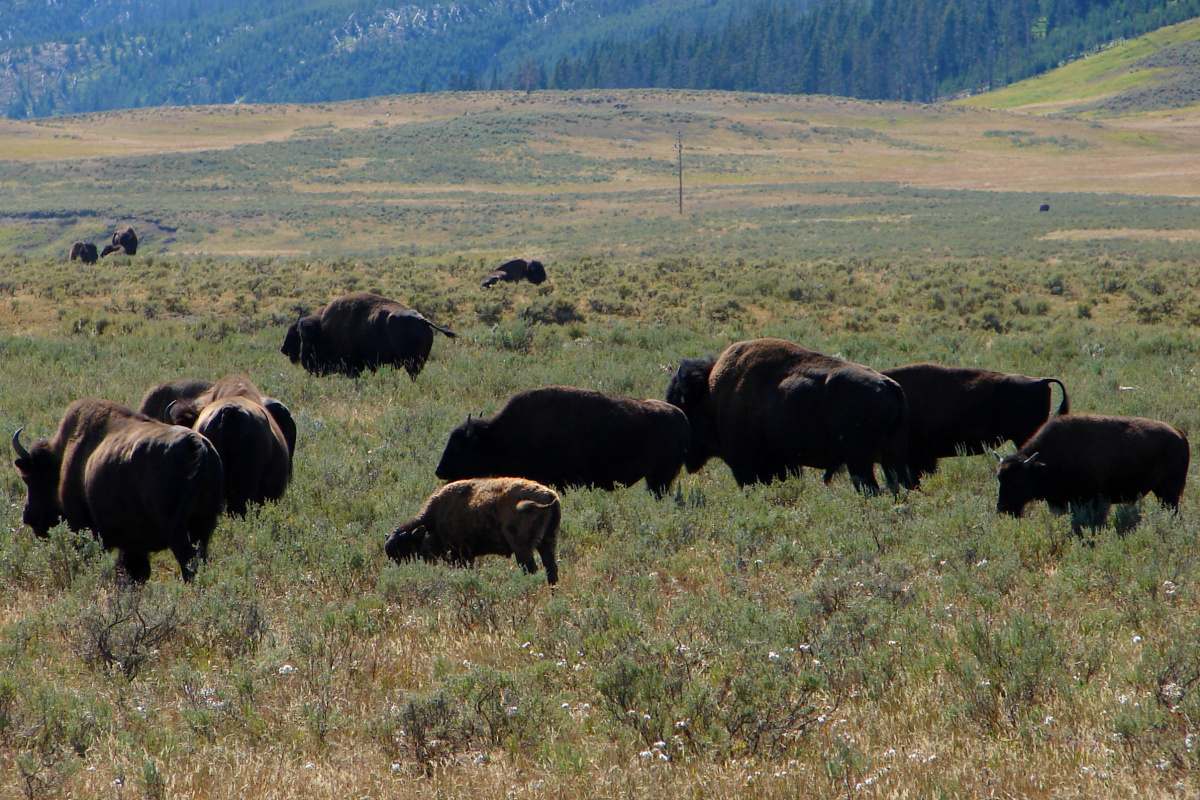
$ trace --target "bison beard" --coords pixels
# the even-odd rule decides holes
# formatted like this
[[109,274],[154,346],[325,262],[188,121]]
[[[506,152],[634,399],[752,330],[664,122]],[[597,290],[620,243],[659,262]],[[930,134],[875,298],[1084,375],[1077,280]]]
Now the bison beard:
[[81,400],[69,405],[54,439],[37,441],[28,451],[21,445],[18,431],[11,442],[17,457],[15,463],[28,490],[23,520],[42,538],[64,517],[71,530],[91,529],[106,549],[120,549],[119,567],[135,582],[145,582],[151,573],[148,553],[170,548],[178,563],[185,582],[193,577],[192,559],[205,560],[208,543],[222,508],[222,464],[214,448],[203,436],[178,427],[164,425],[107,400]]
[[478,555],[514,556],[525,572],[532,574],[538,569],[533,553],[540,555],[550,585],[557,583],[556,543],[561,520],[561,508],[558,495],[546,486],[518,478],[494,478],[456,481],[445,486],[430,497],[415,517],[397,527],[385,541],[385,553],[397,563],[419,557],[429,562],[443,560],[450,563],[471,566]]
[[1098,509],[1090,527],[1103,526],[1110,504],[1134,502],[1152,491],[1164,506],[1177,510],[1186,483],[1190,454],[1185,434],[1167,423],[1141,418],[1088,415],[1067,415],[1049,420],[1016,454],[1000,460],[997,472],[999,486],[996,511],[1020,518],[1027,503],[1044,499],[1054,511]]
[[873,465],[880,462],[892,493],[914,486],[907,469],[908,406],[899,384],[869,368],[820,354],[779,339],[760,339],[733,344],[718,358],[683,360],[668,385],[666,400],[684,411],[691,428],[686,465],[690,473],[698,470],[713,456],[726,461],[740,486],[784,478],[806,466],[824,469],[826,483],[841,466],[846,465],[856,489],[872,495],[879,492]]

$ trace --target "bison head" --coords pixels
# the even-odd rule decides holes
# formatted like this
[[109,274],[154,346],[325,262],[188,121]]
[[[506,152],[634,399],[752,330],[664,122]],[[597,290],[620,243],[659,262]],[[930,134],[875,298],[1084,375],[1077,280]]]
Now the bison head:
[[716,362],[715,355],[700,359],[684,359],[669,381],[665,398],[667,402],[681,409],[687,417],[691,431],[691,435],[685,460],[685,467],[690,474],[698,471],[712,456],[716,439],[706,406],[709,395],[709,376]]
[[317,371],[315,348],[320,336],[320,318],[317,314],[306,317],[300,318],[288,328],[284,341],[279,351],[287,356],[292,363],[299,363],[312,373]]
[[14,462],[27,488],[27,498],[23,513],[23,520],[38,537],[46,538],[49,532],[60,520],[62,515],[57,496],[57,489],[59,477],[59,462],[45,440],[34,443],[32,452],[22,446],[19,439],[21,430],[17,430],[12,439],[12,446],[18,457]]
[[402,526],[394,530],[385,541],[384,549],[387,556],[398,563],[414,559],[421,554],[427,531],[422,525],[409,530]]
[[435,470],[435,474],[440,480],[451,481],[480,477],[492,476],[489,453],[487,444],[488,422],[482,419],[472,419],[469,414],[467,420],[456,427],[450,434],[438,465]]
[[1046,464],[1038,459],[1040,453],[1035,453],[1027,457],[1021,454],[1009,456],[1000,461],[997,472],[997,477],[1000,485],[997,503],[997,512],[1021,518],[1025,507],[1030,501],[1045,498]]
[[541,262],[536,260],[529,263],[526,271],[525,276],[529,283],[538,285],[544,282],[547,278],[544,266]]

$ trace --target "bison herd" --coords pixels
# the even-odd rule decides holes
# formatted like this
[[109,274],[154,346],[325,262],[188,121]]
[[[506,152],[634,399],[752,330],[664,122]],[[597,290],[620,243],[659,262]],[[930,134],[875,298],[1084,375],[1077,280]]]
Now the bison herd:
[[[875,464],[892,494],[917,488],[943,457],[980,454],[1010,440],[1018,452],[999,461],[997,512],[1019,517],[1028,503],[1043,499],[1056,511],[1092,508],[1102,524],[1112,503],[1133,502],[1152,492],[1164,506],[1177,509],[1189,466],[1189,445],[1182,431],[1150,419],[1071,413],[1066,388],[1059,380],[923,363],[879,371],[778,339],[766,338],[735,343],[718,356],[683,360],[668,381],[664,400],[620,397],[563,385],[532,388],[512,394],[491,417],[469,417],[450,431],[434,475],[447,483],[388,537],[383,550],[395,561],[419,558],[469,565],[481,554],[511,555],[532,574],[538,552],[550,584],[557,582],[556,546],[562,511],[555,488],[592,487],[609,490],[643,481],[656,498],[667,494],[681,469],[693,474],[715,457],[726,463],[740,487],[785,478],[808,467],[823,470],[826,484],[844,467],[858,492],[879,493]],[[23,446],[19,429],[12,439],[18,472],[28,488],[23,520],[42,538],[62,519],[73,530],[90,529],[106,549],[119,549],[119,567],[135,583],[148,579],[150,552],[170,549],[186,582],[203,558],[220,513],[243,516],[251,505],[281,499],[290,480],[297,443],[297,428],[285,404],[264,394],[245,376],[231,375],[214,382],[192,379],[167,382],[147,390],[137,412],[106,400],[84,399],[70,404],[54,437]],[[287,331],[280,351],[313,375],[358,374],[390,364],[416,379],[429,357],[435,332],[456,336],[401,303],[366,292],[336,298],[317,313],[297,320]],[[1052,415],[1053,386],[1062,398]]]
[[77,241],[73,244],[69,258],[73,261],[78,259],[85,264],[96,264],[99,258],[111,255],[135,255],[138,248],[138,238],[132,226],[126,226],[113,233],[110,241],[99,253],[94,242],[86,241]]

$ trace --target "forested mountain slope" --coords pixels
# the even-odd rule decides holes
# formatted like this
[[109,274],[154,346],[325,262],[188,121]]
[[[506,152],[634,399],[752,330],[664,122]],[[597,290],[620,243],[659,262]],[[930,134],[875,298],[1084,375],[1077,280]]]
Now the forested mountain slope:
[[487,89],[662,87],[824,94],[923,101],[999,86],[1045,71],[1118,40],[1200,15],[1200,0],[771,0],[743,4],[730,0],[446,0],[400,4],[393,0],[263,0],[254,4],[218,0],[11,0],[0,5],[0,112],[15,118],[145,106],[248,102],[314,102],[423,91]]

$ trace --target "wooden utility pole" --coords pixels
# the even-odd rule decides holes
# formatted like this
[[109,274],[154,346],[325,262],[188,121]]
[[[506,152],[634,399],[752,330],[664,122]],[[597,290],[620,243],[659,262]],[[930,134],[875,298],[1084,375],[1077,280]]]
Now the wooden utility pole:
[[679,214],[683,215],[683,194],[682,171],[682,151],[681,132],[677,136],[677,141],[676,145],[678,156],[678,175],[679,187],[678,191],[679,207]]

